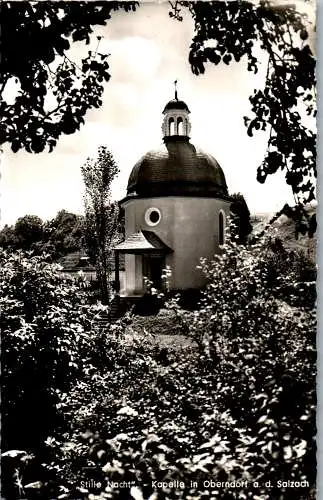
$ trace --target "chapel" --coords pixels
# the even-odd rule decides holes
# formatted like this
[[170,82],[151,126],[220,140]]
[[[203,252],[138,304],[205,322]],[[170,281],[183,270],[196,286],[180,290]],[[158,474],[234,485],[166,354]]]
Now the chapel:
[[[201,257],[210,258],[220,250],[225,238],[225,227],[231,203],[223,170],[213,156],[200,150],[190,142],[191,125],[190,120],[190,111],[186,103],[178,98],[175,84],[175,97],[165,105],[163,111],[162,132],[164,145],[162,149],[149,151],[135,164],[129,177],[126,196],[119,203],[125,214],[125,240],[115,247],[116,267],[115,285],[117,293],[125,297],[141,296],[145,294],[150,283],[158,290],[162,290],[166,285],[169,290],[201,289],[207,280],[198,267]],[[125,270],[123,280],[119,276],[119,253],[124,254]]]

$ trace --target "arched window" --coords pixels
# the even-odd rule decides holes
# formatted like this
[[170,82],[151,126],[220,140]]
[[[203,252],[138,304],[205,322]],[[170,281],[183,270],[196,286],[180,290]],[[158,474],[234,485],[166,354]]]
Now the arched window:
[[183,120],[180,116],[177,120],[177,134],[180,135],[184,135],[184,127]]
[[225,234],[224,233],[225,226],[224,215],[222,211],[220,211],[219,216],[219,245],[223,245],[224,243]]
[[175,125],[174,118],[170,118],[169,121],[169,135],[175,135]]

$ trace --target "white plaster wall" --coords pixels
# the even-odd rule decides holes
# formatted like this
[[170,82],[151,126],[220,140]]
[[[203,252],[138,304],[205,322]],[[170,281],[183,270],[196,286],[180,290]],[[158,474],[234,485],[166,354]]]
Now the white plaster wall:
[[[125,211],[126,237],[142,229],[152,231],[159,236],[164,243],[175,251],[167,256],[166,263],[172,270],[172,277],[170,283],[172,289],[198,288],[204,284],[205,280],[200,270],[196,269],[201,257],[210,258],[219,251],[219,213],[221,209],[227,217],[229,213],[230,203],[219,199],[191,197],[174,197],[128,200],[124,205]],[[127,255],[125,263],[126,269],[126,293],[140,293],[141,281],[141,256]],[[160,223],[155,226],[149,226],[144,218],[147,208],[156,207],[161,211],[162,217]]]

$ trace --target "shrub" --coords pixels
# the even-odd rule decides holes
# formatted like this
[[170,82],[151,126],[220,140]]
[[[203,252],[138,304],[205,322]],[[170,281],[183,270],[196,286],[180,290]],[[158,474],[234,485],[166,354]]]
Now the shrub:
[[[241,247],[229,241],[221,255],[215,257],[212,263],[202,262],[202,267],[209,280],[200,309],[192,314],[179,312],[190,333],[196,340],[211,370],[218,373],[218,392],[217,405],[220,411],[227,411],[234,420],[236,429],[245,437],[238,449],[242,451],[238,467],[263,483],[270,480],[275,484],[278,478],[286,480],[308,480],[310,485],[315,483],[315,405],[316,401],[315,380],[315,368],[316,352],[315,348],[316,326],[312,296],[309,302],[298,297],[298,307],[291,306],[284,301],[287,282],[290,290],[296,290],[301,271],[297,272],[297,265],[302,260],[290,255],[284,273],[272,275],[274,254],[267,240],[263,240],[250,247]],[[282,498],[289,498],[287,491]],[[286,299],[291,303],[291,297],[287,295]],[[280,263],[280,272],[284,268]],[[272,495],[279,494],[273,490]]]
[[47,263],[40,257],[31,257],[22,253],[12,253],[0,252],[0,297],[2,332],[2,363],[3,391],[2,395],[3,413],[2,423],[3,435],[2,445],[4,449],[16,446],[27,446],[35,443],[35,439],[47,436],[48,429],[54,425],[57,399],[57,390],[67,390],[82,372],[84,362],[94,348],[93,339],[90,334],[91,318],[95,312],[88,308],[84,281],[75,281],[63,277],[57,267]]

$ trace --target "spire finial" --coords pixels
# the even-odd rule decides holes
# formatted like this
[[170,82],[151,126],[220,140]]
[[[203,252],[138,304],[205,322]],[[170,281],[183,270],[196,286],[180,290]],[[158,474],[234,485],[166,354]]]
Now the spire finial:
[[175,100],[178,100],[177,91],[177,80],[174,81],[175,91]]

